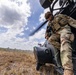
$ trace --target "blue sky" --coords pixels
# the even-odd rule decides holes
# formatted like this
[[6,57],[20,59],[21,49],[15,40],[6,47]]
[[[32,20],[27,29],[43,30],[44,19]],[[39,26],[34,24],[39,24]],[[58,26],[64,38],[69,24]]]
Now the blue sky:
[[36,26],[37,28],[39,24],[40,25],[45,19],[44,18],[44,13],[48,11],[50,9],[46,9],[44,10],[41,6],[39,2],[39,0],[0,0],[0,47],[6,48],[10,47],[8,48],[13,48],[13,49],[15,48],[25,50],[33,50],[33,47],[37,45],[39,44],[37,43],[44,43],[45,39],[44,37],[45,31],[46,26],[45,25],[42,29],[32,36],[28,36],[35,28],[36,30]]

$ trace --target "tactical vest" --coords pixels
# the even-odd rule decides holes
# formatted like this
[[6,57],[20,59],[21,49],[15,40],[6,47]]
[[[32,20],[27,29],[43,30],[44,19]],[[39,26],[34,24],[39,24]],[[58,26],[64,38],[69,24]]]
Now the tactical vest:
[[66,18],[67,17],[63,17],[58,15],[59,16],[54,17],[54,20],[50,22],[49,21],[49,26],[53,27],[52,28],[52,31],[55,33],[60,30],[63,29],[64,26],[68,24],[68,22]]

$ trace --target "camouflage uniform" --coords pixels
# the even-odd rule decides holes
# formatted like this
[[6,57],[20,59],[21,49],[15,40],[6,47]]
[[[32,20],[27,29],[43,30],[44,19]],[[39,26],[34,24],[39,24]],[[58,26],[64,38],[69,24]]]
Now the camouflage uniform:
[[72,56],[72,50],[71,43],[73,42],[74,38],[74,36],[72,32],[71,31],[70,25],[71,26],[76,28],[76,20],[75,20],[72,18],[66,15],[60,14],[56,16],[55,16],[53,20],[48,23],[48,26],[53,28],[52,29],[52,30],[54,34],[52,34],[49,38],[48,33],[46,29],[46,34],[47,36],[45,37],[48,37],[48,41],[52,42],[50,43],[52,44],[58,49],[60,50],[60,53],[62,65],[64,69],[64,70],[68,70],[73,71]]

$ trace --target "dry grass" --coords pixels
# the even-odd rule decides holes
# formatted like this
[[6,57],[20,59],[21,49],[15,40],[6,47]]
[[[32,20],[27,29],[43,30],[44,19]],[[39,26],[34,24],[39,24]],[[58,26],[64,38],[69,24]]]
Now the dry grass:
[[7,51],[4,49],[0,49],[0,75],[38,75],[40,74],[36,71],[35,66],[35,59],[33,53],[24,51],[8,51],[7,49]]

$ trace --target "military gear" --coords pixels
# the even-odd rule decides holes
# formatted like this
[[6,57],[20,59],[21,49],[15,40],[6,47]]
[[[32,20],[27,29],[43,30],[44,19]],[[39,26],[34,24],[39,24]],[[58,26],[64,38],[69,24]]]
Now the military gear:
[[[73,73],[71,72],[72,70],[65,69],[65,71],[64,72],[61,63],[59,54],[60,55],[60,50],[57,50],[53,45],[49,43],[47,40],[45,42],[43,46],[39,46],[37,47],[38,46],[34,47],[34,54],[37,62],[37,67],[35,68],[41,72],[41,75],[44,74],[44,75],[47,74],[45,73],[46,70],[48,72],[49,71],[50,73],[49,75],[51,74],[51,75],[58,75],[57,73],[59,73],[60,75],[63,75],[63,72],[66,74],[68,74],[69,75],[69,73]],[[74,75],[76,75],[76,65],[75,64],[76,64],[76,54],[74,52],[72,58],[73,59],[73,65],[74,65],[73,72],[74,72]],[[75,39],[75,45],[76,45],[76,39]],[[50,57],[49,55],[51,55]],[[56,71],[58,72],[56,73]],[[51,54],[50,54],[51,51]],[[54,71],[51,70],[54,70]],[[50,58],[48,59],[48,58]],[[53,60],[55,60],[53,61]],[[54,67],[52,68],[52,67]],[[47,69],[47,68],[49,68]],[[53,68],[55,68],[53,69]],[[76,46],[75,47],[76,47]],[[52,55],[51,54],[52,54]],[[52,61],[51,60],[52,60]],[[45,67],[46,66],[46,67]],[[55,71],[55,72],[54,71]],[[53,74],[52,74],[53,73]]]
[[60,42],[59,35],[55,34],[52,34],[49,38],[48,40],[51,44],[52,41],[52,45],[55,45],[53,46],[59,50],[60,50]]
[[[73,3],[71,3],[68,5],[63,9],[59,8],[61,9],[59,9],[60,11],[53,15],[62,14],[68,15],[67,18],[69,16],[75,19],[76,19],[76,1]],[[36,32],[42,27],[43,27],[46,22],[47,24],[47,21],[44,22],[31,33],[30,35],[32,35]],[[71,29],[72,27],[72,32],[76,33],[74,32],[76,32],[76,28],[75,30],[72,26]],[[42,0],[43,2],[45,1],[43,0]],[[53,8],[51,9],[55,10]],[[51,13],[53,13],[52,10]],[[54,8],[54,5],[52,5],[53,6]],[[66,0],[68,1],[70,0]],[[69,19],[71,19],[70,17]],[[49,0],[47,0],[47,1],[48,1]],[[67,1],[67,3],[68,3],[68,2]],[[54,4],[54,3],[53,2],[53,4]],[[49,7],[50,7],[50,6],[49,5]],[[72,22],[72,21],[71,20],[71,22]],[[69,21],[69,23],[70,23],[70,22]]]
[[48,39],[52,34],[51,27],[49,26],[48,25],[45,33],[45,38]]
[[[51,3],[48,0],[42,0],[41,2],[42,2],[42,7],[46,8],[49,7],[51,12],[53,13],[54,10],[59,10],[59,12],[54,15],[57,15],[57,14],[61,13],[61,14],[65,14],[71,17],[73,17],[74,19],[76,19],[76,3],[73,3],[73,0],[54,0],[54,2],[52,3],[52,6]],[[55,28],[54,29],[55,29],[55,31],[53,30],[54,34],[58,34],[61,35],[61,32],[60,31],[62,31],[62,34],[64,34],[64,32],[66,32],[66,36],[65,36],[62,38],[63,40],[62,40],[62,43],[64,43],[64,45],[65,45],[66,43],[71,43],[73,41],[74,38],[73,39],[70,39],[72,35],[72,33],[67,33],[68,31],[70,31],[70,30],[68,30],[67,31],[62,29],[64,29],[64,26],[66,29],[70,27],[68,26],[69,24],[63,24],[67,22],[66,20],[61,20],[61,22],[59,20],[60,24],[57,25],[57,27],[54,26]],[[60,2],[60,6],[62,6],[60,8],[54,9],[54,7],[56,3],[56,1],[59,1]],[[66,74],[66,71],[63,73]],[[47,74],[44,72],[44,75]],[[47,1],[49,2],[47,5]],[[68,37],[69,37],[69,41],[68,41]],[[63,46],[63,49],[65,46]],[[68,72],[70,69],[68,69]],[[67,72],[67,74],[70,74]],[[43,74],[40,74],[40,75],[43,75]],[[42,24],[41,26],[43,26]],[[50,36],[51,37],[52,35]],[[74,0],[76,2],[75,0]],[[66,26],[66,25],[68,25]],[[58,33],[58,32],[60,32]],[[66,51],[64,50],[64,51]],[[50,3],[50,4],[49,3]],[[65,6],[65,7],[64,7]],[[72,22],[72,21],[71,21]],[[57,24],[57,23],[56,23]],[[41,28],[41,27],[40,27]],[[58,28],[57,27],[58,27]],[[38,28],[37,28],[38,29]],[[57,29],[56,29],[57,28]],[[63,30],[63,31],[62,30]],[[61,42],[61,41],[60,41]],[[76,44],[75,44],[76,45]],[[61,50],[61,49],[60,49]],[[44,68],[43,68],[44,69]],[[76,68],[75,69],[76,69]],[[49,71],[49,70],[48,70]],[[76,71],[76,70],[75,70]],[[72,72],[71,72],[72,73]],[[49,74],[50,75],[50,74]],[[72,74],[71,74],[72,75]],[[75,75],[76,75],[76,74]]]
[[53,21],[50,21],[48,25],[49,26],[51,26],[54,33],[55,32],[56,32],[64,28],[65,25],[69,25],[75,28],[76,28],[76,20],[75,20],[72,18],[66,15],[58,14],[60,15],[55,16]]
[[[70,26],[76,27],[76,20],[73,19],[66,15],[60,14],[56,16],[55,16],[53,20],[51,21],[49,21],[48,27],[49,25],[52,29],[53,33],[49,38],[48,41],[53,44],[56,48],[60,50],[60,54],[62,65],[64,69],[72,70],[73,71],[72,57],[72,49],[71,45],[74,40],[74,39],[75,38],[71,39],[71,35],[73,37],[75,36],[72,34]],[[59,44],[59,40],[60,38],[60,42]],[[53,34],[55,34],[55,38],[54,35]],[[56,36],[59,35],[59,37]],[[60,44],[61,42],[61,46]]]
[[[40,47],[34,47],[34,54],[37,61],[37,63],[39,63],[39,64],[37,64],[37,68],[40,64],[42,64],[41,66],[46,65],[48,64],[50,66],[50,62],[51,64],[54,64],[52,65],[56,69],[56,71],[58,71],[62,75],[63,74],[63,69],[61,65],[60,56],[59,56],[59,50],[56,49],[53,45],[48,42],[47,39],[42,47],[40,46]],[[54,66],[53,65],[54,65]]]

